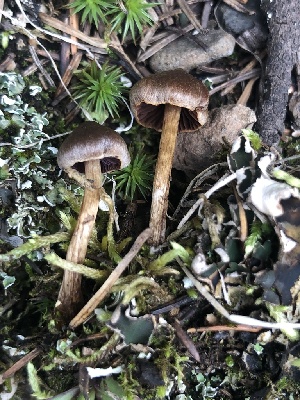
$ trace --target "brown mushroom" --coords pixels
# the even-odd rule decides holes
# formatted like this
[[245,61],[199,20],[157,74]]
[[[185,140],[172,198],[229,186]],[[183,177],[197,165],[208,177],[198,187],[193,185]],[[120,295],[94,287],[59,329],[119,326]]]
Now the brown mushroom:
[[150,226],[153,230],[153,235],[152,242],[155,246],[164,240],[166,227],[166,216],[168,204],[168,197],[172,164],[176,141],[177,132],[187,132],[196,130],[206,122],[207,118],[207,111],[209,96],[208,90],[202,82],[181,69],[176,70],[166,71],[145,77],[136,83],[131,90],[130,95],[130,101],[132,110],[137,122],[146,127],[152,128],[158,131],[162,131],[161,135],[159,151],[155,172],[153,187],[150,220]]
[[[100,199],[102,198],[107,201],[108,196],[102,186],[103,182],[103,173],[126,167],[130,162],[130,156],[126,144],[119,134],[109,128],[100,125],[94,122],[85,122],[76,128],[67,138],[62,144],[58,152],[57,161],[60,168],[67,172],[70,177],[76,179],[79,183],[85,187],[83,200],[77,223],[70,242],[66,257],[67,260],[77,263],[82,263],[85,258],[88,244],[92,231],[97,213]],[[81,279],[81,274],[65,270],[56,306],[60,314],[63,321],[70,319],[77,313],[82,304]]]

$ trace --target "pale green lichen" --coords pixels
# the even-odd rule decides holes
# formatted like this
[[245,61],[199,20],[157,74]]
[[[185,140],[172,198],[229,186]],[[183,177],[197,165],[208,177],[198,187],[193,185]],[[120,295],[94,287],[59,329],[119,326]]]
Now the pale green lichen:
[[60,192],[60,188],[66,188],[67,184],[64,180],[58,177],[58,170],[56,164],[56,155],[57,151],[56,142],[46,131],[52,131],[53,127],[50,122],[52,117],[51,110],[47,113],[38,111],[32,104],[38,104],[42,89],[36,85],[28,86],[22,76],[13,72],[8,73],[0,73],[0,128],[1,138],[0,149],[1,187],[11,188],[14,199],[15,208],[11,214],[6,216],[9,229],[21,237],[30,237],[34,234],[41,234],[56,232],[59,222],[53,219],[53,211],[48,212],[58,204],[64,203]]

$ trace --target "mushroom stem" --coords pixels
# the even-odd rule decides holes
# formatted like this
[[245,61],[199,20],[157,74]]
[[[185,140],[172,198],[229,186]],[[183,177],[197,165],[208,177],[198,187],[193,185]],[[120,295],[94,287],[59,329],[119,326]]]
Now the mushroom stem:
[[151,211],[150,212],[150,226],[153,230],[153,235],[151,239],[151,244],[157,245],[163,241],[165,237],[166,225],[166,215],[168,207],[168,198],[170,183],[170,178],[175,147],[181,110],[181,107],[176,106],[169,104],[165,104],[164,117],[158,156],[155,171],[153,186]]
[[[88,243],[91,236],[95,221],[101,196],[102,178],[101,168],[99,160],[92,160],[84,162],[85,168],[85,178],[93,183],[93,187],[85,187],[83,200],[75,229],[74,231],[67,251],[66,260],[78,263],[83,263],[86,256]],[[82,275],[77,273],[65,270],[63,279],[59,293],[56,307],[64,321],[71,320],[77,313],[82,306],[83,299],[81,285]]]

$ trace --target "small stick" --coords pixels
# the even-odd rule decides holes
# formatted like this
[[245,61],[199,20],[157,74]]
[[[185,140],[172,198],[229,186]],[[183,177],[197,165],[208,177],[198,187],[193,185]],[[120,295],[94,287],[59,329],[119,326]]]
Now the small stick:
[[186,16],[197,31],[202,33],[205,31],[201,25],[199,21],[194,13],[186,2],[185,0],[177,0],[177,2],[182,11]]
[[[55,98],[57,98],[61,93],[65,91],[65,87],[67,87],[68,86],[70,82],[74,72],[78,67],[81,61],[82,57],[82,52],[76,52],[72,58],[68,66],[67,67],[65,72],[62,78],[62,80],[64,84],[60,83],[57,89],[55,94]],[[51,105],[57,105],[58,103],[54,100]]]
[[224,317],[230,321],[238,325],[248,325],[252,327],[257,327],[269,329],[278,329],[283,330],[300,329],[300,323],[292,323],[284,321],[280,322],[271,322],[259,320],[251,317],[233,314],[230,314],[207,290],[193,275],[185,266],[181,265],[181,267],[190,280],[191,280],[196,288],[199,292],[214,308],[217,311]]
[[223,0],[223,2],[230,6],[237,11],[239,11],[239,12],[251,15],[255,14],[255,12],[250,10],[243,6],[239,0]]
[[247,103],[249,99],[254,84],[258,78],[257,76],[256,78],[254,78],[250,79],[245,87],[243,92],[237,102],[237,105],[242,105],[246,106]]
[[[255,59],[253,59],[238,73],[237,77],[240,76],[241,76],[246,73],[249,72],[254,69],[254,68],[257,64],[258,61]],[[222,91],[221,96],[226,95],[232,91],[236,85],[237,84],[232,84],[227,87]]]
[[[69,11],[69,25],[73,28],[77,30],[79,30],[79,18],[78,13],[75,13],[70,10]],[[71,54],[74,55],[78,52],[77,51],[78,47],[75,44],[71,44]],[[75,37],[74,36],[70,36],[72,40],[77,41]],[[69,5],[72,1],[73,0],[69,0]]]
[[201,24],[204,29],[206,29],[208,26],[209,19],[213,3],[210,1],[206,2],[205,1],[203,8],[201,18]]
[[133,74],[140,78],[142,77],[141,73],[140,73],[135,64],[135,63],[132,62],[130,58],[124,50],[120,41],[117,35],[113,32],[111,35],[111,40],[109,44],[109,48],[115,52],[130,68],[131,69]]
[[255,77],[259,77],[261,73],[261,72],[260,68],[256,68],[242,75],[237,76],[234,78],[218,86],[211,90],[210,90],[209,94],[210,96],[221,90],[226,87],[230,85],[238,83]]
[[111,288],[117,280],[125,270],[136,255],[142,246],[151,236],[153,232],[151,228],[147,228],[138,236],[131,248],[124,258],[121,260],[108,278],[101,287],[81,310],[70,322],[69,327],[73,329],[77,327],[85,321],[98,305],[105,297],[109,292]]
[[35,47],[36,47],[36,43],[34,40],[30,39],[28,48],[33,60],[37,67],[45,78],[49,84],[50,86],[54,87],[55,85],[54,81],[53,80],[46,70],[44,69],[42,64],[37,55]]
[[[71,51],[71,46],[68,42],[64,41],[62,41],[60,45],[60,71],[61,75],[64,75],[68,65],[70,63]],[[63,17],[63,22],[67,24],[68,24],[69,20],[70,19],[66,16]],[[67,34],[63,34],[64,36],[68,36]],[[73,38],[72,38],[73,40],[75,39]]]
[[[174,1],[172,0],[166,0],[165,3],[166,4],[161,4],[159,8],[161,9],[162,14],[168,14],[168,11],[172,8],[174,8]],[[170,15],[165,18],[164,17],[164,21],[163,26],[166,27],[170,26],[174,24],[174,20],[171,15]],[[181,9],[180,11],[182,12]]]
[[0,376],[0,384],[4,384],[2,383],[7,379],[11,377],[18,371],[26,365],[40,354],[41,354],[42,350],[41,348],[36,348],[23,357],[14,364],[2,374]]
[[173,324],[172,324],[175,329],[175,332],[178,338],[187,349],[194,359],[198,362],[200,362],[200,356],[198,351],[193,341],[192,340],[183,329],[179,321],[175,318],[175,320]]
[[[12,53],[9,53],[5,59],[1,62],[0,67],[0,72],[7,71],[14,71],[16,67],[16,64],[14,60],[16,56]],[[1,17],[1,13],[0,15]]]
[[217,326],[212,326],[195,328],[191,328],[187,329],[188,334],[189,333],[205,332],[226,331],[239,331],[254,332],[254,333],[258,332],[262,330],[262,327],[254,327],[246,325],[229,326],[227,325],[215,325]]
[[54,60],[59,61],[60,59],[60,54],[59,56],[58,52],[53,51],[49,51],[48,54],[45,50],[37,48],[36,51],[36,53],[40,56],[44,57],[48,59],[50,59],[50,57]]
[[245,242],[248,236],[248,224],[246,214],[246,212],[244,208],[241,200],[238,194],[235,186],[233,186],[233,189],[236,200],[238,206],[238,210],[240,222],[240,238],[241,242]]
[[188,220],[199,207],[203,205],[204,199],[208,199],[213,193],[231,182],[232,180],[236,179],[236,173],[231,174],[223,176],[220,180],[215,183],[209,190],[198,199],[182,219],[178,225],[176,230],[181,229],[181,228]]

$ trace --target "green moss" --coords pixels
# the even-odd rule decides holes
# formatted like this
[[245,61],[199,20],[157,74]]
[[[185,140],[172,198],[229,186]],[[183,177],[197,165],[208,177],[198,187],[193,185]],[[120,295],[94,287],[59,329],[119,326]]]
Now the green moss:
[[269,384],[271,385],[270,390],[269,389],[267,400],[271,400],[275,398],[277,398],[281,400],[289,399],[294,400],[298,399],[300,394],[300,384],[294,380],[286,376],[284,376],[274,383]]

